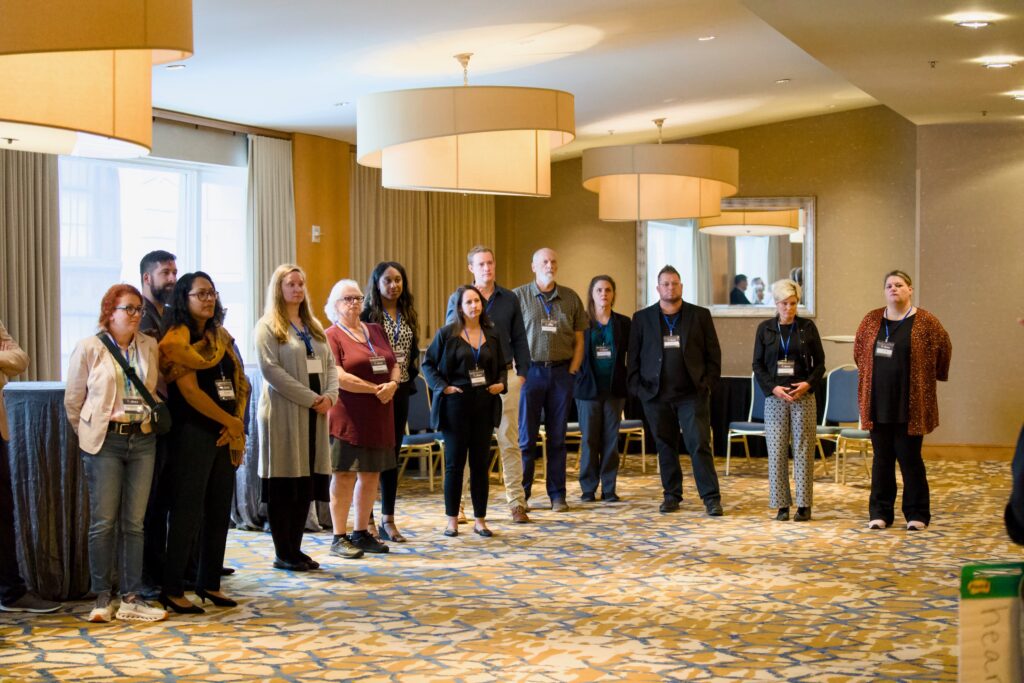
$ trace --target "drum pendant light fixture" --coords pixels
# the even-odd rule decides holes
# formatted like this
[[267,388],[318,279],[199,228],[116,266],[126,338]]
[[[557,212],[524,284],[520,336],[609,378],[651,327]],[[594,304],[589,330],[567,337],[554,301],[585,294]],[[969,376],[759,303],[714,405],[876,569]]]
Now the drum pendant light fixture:
[[0,5],[0,125],[0,149],[114,158],[148,155],[152,138],[152,65],[191,57],[193,45],[191,0],[4,0]]
[[658,143],[588,148],[583,152],[582,163],[583,187],[599,194],[599,219],[607,221],[663,220],[712,216],[720,214],[720,199],[736,194],[738,186],[738,149],[720,146],[685,144],[662,144],[661,134],[665,118],[653,119],[658,129]]
[[701,219],[699,223],[700,232],[711,235],[722,236],[787,236],[791,238],[798,233],[800,227],[799,209],[738,211],[724,211],[718,216]]
[[357,160],[361,165],[382,168],[382,184],[385,188],[504,195],[550,197],[550,151],[575,139],[574,96],[568,92],[536,88],[468,85],[468,63],[472,53],[454,55],[463,68],[463,86],[415,89],[376,93],[357,99]]

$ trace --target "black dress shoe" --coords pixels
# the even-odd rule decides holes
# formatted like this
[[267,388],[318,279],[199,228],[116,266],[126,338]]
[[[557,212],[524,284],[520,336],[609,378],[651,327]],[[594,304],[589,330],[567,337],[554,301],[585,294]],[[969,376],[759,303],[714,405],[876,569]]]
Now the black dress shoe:
[[788,521],[790,517],[789,508],[787,507],[778,508],[778,512],[776,516],[776,521]]
[[443,535],[447,537],[457,537],[459,534],[457,527],[453,529],[447,528],[443,531]]
[[482,537],[489,538],[493,536],[493,532],[488,528],[484,528],[474,527],[474,533]]
[[669,513],[678,511],[680,507],[680,502],[675,500],[669,499],[665,499],[659,508],[660,512],[665,513]]
[[218,607],[235,607],[239,604],[235,600],[225,597],[215,595],[206,591],[206,590],[198,587],[195,591],[196,596],[200,598],[204,604],[208,600]]
[[602,494],[602,501],[608,503],[613,503],[618,502],[622,499],[614,492],[609,494]]
[[220,576],[228,576],[234,574],[236,570],[230,567],[222,566],[220,570]]
[[304,561],[287,561],[280,558],[275,558],[273,562],[273,567],[276,569],[280,569],[290,571],[297,571],[302,572],[310,570],[310,566]]
[[706,505],[706,511],[709,516],[715,517],[719,516],[723,516],[724,511],[720,502],[713,502]]
[[811,518],[811,507],[798,507],[795,515],[793,519],[797,522],[809,521]]
[[583,493],[580,498],[581,502],[596,502],[596,497],[594,493]]
[[[202,607],[196,605],[190,601],[186,600],[187,605],[183,606],[171,600],[169,596],[165,593],[161,593],[156,600],[166,609],[179,614],[201,614],[206,612]],[[183,599],[185,596],[175,596]]]

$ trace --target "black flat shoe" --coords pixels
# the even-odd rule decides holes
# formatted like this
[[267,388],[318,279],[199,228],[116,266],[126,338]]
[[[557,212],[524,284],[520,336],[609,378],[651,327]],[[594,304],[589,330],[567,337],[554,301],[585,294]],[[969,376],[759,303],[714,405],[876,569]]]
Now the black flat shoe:
[[196,596],[200,598],[203,602],[203,605],[208,600],[218,607],[235,607],[238,605],[237,601],[229,598],[216,595],[209,593],[205,589],[197,588],[195,591]]
[[222,566],[220,570],[220,576],[228,576],[234,574],[236,570],[230,567]]
[[280,569],[290,571],[297,571],[302,572],[310,570],[310,566],[304,561],[298,562],[286,561],[276,557],[272,564],[275,569]]
[[165,593],[161,593],[156,600],[166,609],[170,610],[178,614],[202,614],[206,611],[201,607],[196,605],[190,601],[187,601],[187,606],[182,606],[171,600],[170,596]]
[[489,538],[493,536],[493,532],[487,528],[482,528],[474,527],[474,533],[482,537]]
[[300,553],[300,557],[303,562],[307,565],[310,570],[316,570],[320,568],[320,563],[316,561],[312,558],[304,553]]
[[443,535],[447,537],[457,537],[459,534],[458,528],[452,529],[447,528],[443,531]]
[[776,521],[788,521],[790,517],[789,508],[784,506],[783,508],[779,508],[776,517]]
[[798,507],[795,515],[793,519],[797,522],[809,521],[811,518],[811,507]]

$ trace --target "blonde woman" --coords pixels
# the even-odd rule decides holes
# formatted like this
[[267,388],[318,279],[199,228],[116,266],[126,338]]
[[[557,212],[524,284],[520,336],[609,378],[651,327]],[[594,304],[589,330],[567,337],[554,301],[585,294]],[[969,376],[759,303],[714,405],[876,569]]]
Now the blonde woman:
[[319,564],[300,549],[310,503],[314,500],[328,502],[331,471],[327,414],[337,400],[338,385],[333,358],[323,329],[309,307],[305,272],[294,264],[283,264],[274,271],[268,287],[265,312],[255,328],[257,361],[264,380],[258,407],[259,441],[259,473],[276,554],[273,566],[278,569],[301,571],[319,568]]
[[788,467],[789,446],[792,445],[797,510],[793,518],[797,522],[810,521],[813,496],[813,458],[816,441],[817,405],[813,392],[824,376],[824,352],[814,321],[797,317],[797,307],[802,294],[801,286],[793,280],[785,279],[773,283],[772,293],[778,315],[761,323],[757,328],[752,366],[759,387],[765,394],[765,429],[769,460],[769,506],[777,510],[776,520],[789,521],[792,501]]

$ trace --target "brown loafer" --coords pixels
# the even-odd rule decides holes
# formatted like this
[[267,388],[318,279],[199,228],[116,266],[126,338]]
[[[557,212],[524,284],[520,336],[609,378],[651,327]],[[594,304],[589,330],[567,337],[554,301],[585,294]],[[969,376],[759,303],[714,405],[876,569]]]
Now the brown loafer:
[[517,506],[512,507],[510,514],[511,520],[515,523],[521,524],[531,522],[523,506]]

